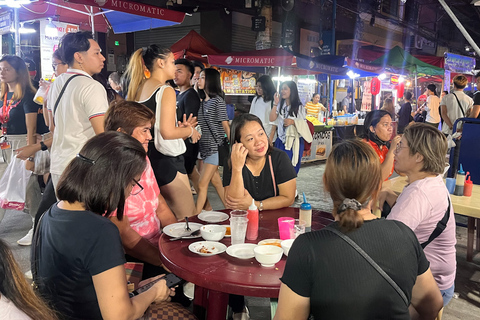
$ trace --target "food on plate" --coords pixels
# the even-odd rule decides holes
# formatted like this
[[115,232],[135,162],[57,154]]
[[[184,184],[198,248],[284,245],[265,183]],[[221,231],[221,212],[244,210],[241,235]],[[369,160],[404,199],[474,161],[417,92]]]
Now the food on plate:
[[[208,248],[204,246],[203,246],[199,248],[197,248],[197,250],[199,253],[203,253],[208,254],[213,253],[213,251],[210,251],[209,248]],[[216,247],[212,247],[211,250],[214,250],[215,248]]]
[[281,244],[277,242],[269,242],[261,244],[264,245],[272,245],[276,246],[281,247]]
[[230,226],[227,226],[226,229],[226,233],[225,234],[226,236],[230,236],[231,234],[231,230]]
[[316,151],[316,155],[324,156],[325,154],[326,149],[325,146],[319,146]]

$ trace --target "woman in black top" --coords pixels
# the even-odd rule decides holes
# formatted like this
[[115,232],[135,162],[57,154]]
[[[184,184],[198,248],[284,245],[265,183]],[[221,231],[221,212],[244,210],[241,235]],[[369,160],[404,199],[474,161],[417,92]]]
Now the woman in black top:
[[260,211],[267,209],[276,209],[290,206],[294,202],[296,186],[296,173],[287,154],[283,151],[271,146],[260,119],[256,116],[251,114],[244,114],[235,118],[232,123],[230,136],[232,145],[231,162],[224,170],[223,180],[225,188],[225,195],[227,207],[233,209],[247,209],[252,203],[253,198],[255,202]]
[[[356,140],[345,140],[334,147],[327,161],[323,179],[325,190],[329,192],[334,205],[333,216],[336,221],[326,228],[301,235],[294,242],[288,256],[282,280],[275,320],[292,319],[308,319],[311,313],[317,319],[434,319],[443,305],[442,297],[429,268],[429,264],[413,231],[401,222],[379,219],[371,213],[371,207],[376,198],[381,186],[381,172],[379,160],[372,148],[362,141]],[[352,241],[359,247],[386,273],[385,278],[348,241]]]

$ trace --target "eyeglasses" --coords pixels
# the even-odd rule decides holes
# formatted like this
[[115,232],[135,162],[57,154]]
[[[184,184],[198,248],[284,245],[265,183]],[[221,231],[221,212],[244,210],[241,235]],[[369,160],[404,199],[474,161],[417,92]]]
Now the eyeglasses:
[[396,146],[396,150],[395,148],[396,153],[401,152],[399,151],[403,148],[409,148],[406,146],[402,146],[402,144],[400,141]]
[[64,65],[64,63],[52,63],[52,67],[55,72],[56,70],[59,64],[60,65]]
[[378,125],[384,126],[383,127],[388,129],[389,127],[393,127],[393,124],[395,123],[391,122],[386,122],[382,123],[378,123]]
[[144,189],[144,187],[135,179],[132,180],[136,183],[135,184],[132,189],[130,193],[132,195],[136,195],[143,191]]

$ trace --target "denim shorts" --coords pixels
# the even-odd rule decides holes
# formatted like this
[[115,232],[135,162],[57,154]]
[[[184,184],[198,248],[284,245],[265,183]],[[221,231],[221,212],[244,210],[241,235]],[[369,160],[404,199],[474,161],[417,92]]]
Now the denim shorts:
[[219,156],[218,152],[217,152],[213,154],[204,159],[204,163],[206,163],[217,166],[219,165]]
[[444,290],[440,290],[444,302],[443,304],[444,308],[450,301],[453,298],[455,285],[453,285],[449,288]]

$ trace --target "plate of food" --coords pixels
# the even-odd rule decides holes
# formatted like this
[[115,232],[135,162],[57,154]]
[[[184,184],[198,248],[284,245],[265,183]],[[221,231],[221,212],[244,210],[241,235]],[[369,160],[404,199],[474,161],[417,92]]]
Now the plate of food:
[[206,222],[211,223],[216,223],[225,221],[229,219],[229,215],[225,213],[216,211],[202,211],[198,216],[199,219]]
[[258,245],[250,243],[249,243],[246,243],[242,244],[237,244],[229,246],[226,251],[228,255],[240,259],[249,259],[254,257],[254,248]]
[[278,239],[266,239],[259,242],[258,241],[258,245],[272,245],[277,246],[281,248],[281,244],[282,240]]
[[[191,230],[192,231],[186,231],[185,228],[185,222],[178,222],[180,223],[175,223],[168,225],[163,228],[163,233],[171,237],[180,237],[183,235],[185,235],[200,229],[202,225],[202,224],[199,223],[189,222],[189,226]],[[201,237],[201,235],[199,234],[195,236],[186,236],[183,238],[188,239],[189,239]]]
[[190,244],[188,248],[192,252],[198,254],[202,256],[211,256],[219,254],[225,252],[227,248],[225,245],[219,242],[209,241],[200,241]]

